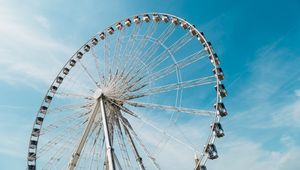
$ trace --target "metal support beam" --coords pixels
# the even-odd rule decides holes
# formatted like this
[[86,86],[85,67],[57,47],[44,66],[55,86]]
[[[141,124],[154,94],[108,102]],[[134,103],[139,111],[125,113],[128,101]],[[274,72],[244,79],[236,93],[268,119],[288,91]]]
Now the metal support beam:
[[107,121],[107,117],[104,105],[103,99],[103,95],[102,94],[99,98],[101,113],[103,126],[105,142],[106,146],[106,153],[108,161],[108,164],[109,170],[115,170],[115,165],[113,157],[113,149],[111,145],[110,135],[109,134]]
[[194,160],[195,158],[195,162],[196,166],[195,165],[195,170],[200,170],[200,161],[197,155],[196,154]]
[[143,164],[142,159],[139,154],[132,138],[129,131],[128,130],[126,126],[122,126],[124,127],[124,130],[129,140],[132,147],[133,151],[135,155],[136,160],[138,163],[140,170],[145,170],[145,168]]
[[89,133],[92,128],[93,123],[96,116],[99,111],[99,109],[100,103],[98,98],[96,101],[93,109],[88,120],[88,122],[84,130],[83,134],[77,147],[75,151],[72,155],[71,161],[70,161],[69,165],[68,170],[74,170],[76,166],[85,143],[87,139]]
[[108,165],[108,170],[115,170],[115,166],[113,158],[113,153],[112,155],[113,149],[111,143],[110,137],[108,129],[107,119],[103,101],[103,95],[100,95],[100,96],[96,101],[93,109],[83,133],[83,134],[77,147],[75,151],[72,155],[71,161],[70,161],[69,165],[68,170],[74,170],[80,157],[80,155],[83,149],[84,145],[91,130],[96,116],[99,112],[101,109],[101,114],[103,126],[105,142],[106,146],[106,153]]

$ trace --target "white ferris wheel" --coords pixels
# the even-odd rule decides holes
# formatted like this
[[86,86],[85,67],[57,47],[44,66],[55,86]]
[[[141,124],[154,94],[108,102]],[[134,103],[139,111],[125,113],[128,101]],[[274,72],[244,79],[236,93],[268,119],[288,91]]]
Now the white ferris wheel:
[[227,112],[222,99],[228,95],[222,81],[224,77],[218,57],[214,51],[211,44],[199,30],[185,20],[173,15],[162,13],[146,13],[126,18],[108,27],[95,35],[74,53],[57,75],[46,94],[38,111],[33,126],[29,142],[27,161],[27,169],[31,170],[40,169],[103,169],[107,170],[158,169],[185,169],[206,170],[207,159],[217,159],[218,155],[215,145],[215,139],[225,136],[220,121],[221,117],[227,116]]

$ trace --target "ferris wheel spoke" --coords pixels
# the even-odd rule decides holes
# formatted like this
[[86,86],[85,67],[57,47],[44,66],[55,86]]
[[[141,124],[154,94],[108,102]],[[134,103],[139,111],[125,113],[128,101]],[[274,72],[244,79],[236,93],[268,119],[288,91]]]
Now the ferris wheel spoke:
[[[149,84],[140,84],[142,85],[138,85],[132,86],[132,87],[127,90],[132,93],[132,92],[136,92],[139,91],[148,85]],[[136,87],[135,88],[135,86],[136,86]]]
[[86,66],[79,60],[79,62],[81,66],[81,67],[83,70],[94,84],[95,84],[96,87],[99,87],[98,83],[94,78],[90,72],[88,71]]
[[61,92],[56,92],[55,95],[58,95],[64,97],[77,97],[87,99],[91,98],[91,96],[88,96],[84,94],[81,94],[73,92],[63,91],[59,91]]
[[110,52],[110,46],[108,45],[110,41],[109,42],[109,38],[105,38],[104,41],[103,49],[104,53],[104,77],[109,75],[111,70],[109,69],[111,69],[110,66],[110,58],[109,60]]
[[[184,142],[180,139],[168,133],[167,131],[160,128],[156,126],[148,120],[145,119],[140,116],[135,117],[142,122],[146,124],[162,134],[167,137],[171,139],[176,142],[185,146],[192,151],[195,151],[196,150],[194,146],[191,146],[191,145]],[[135,115],[139,115],[136,113],[135,111]]]
[[[164,31],[156,40],[154,37],[154,39],[151,37],[146,37],[150,40],[152,39],[154,40],[152,46],[147,50],[145,55],[144,56],[148,57],[145,59],[151,59],[151,58],[155,53],[156,52],[157,52],[159,48],[165,41],[173,32],[175,28],[172,24],[170,25],[169,26],[165,31],[164,29]],[[155,48],[152,48],[153,47]]]
[[[144,62],[147,63],[147,68],[151,70],[153,70],[158,66],[164,61],[166,60],[169,55],[172,55],[180,49],[191,40],[192,40],[193,37],[188,33],[187,33],[167,48],[162,52],[155,57],[153,57],[150,61],[150,58],[147,58],[149,59]],[[145,68],[142,68],[142,70],[145,70]]]
[[[91,170],[92,169],[99,169],[99,167],[101,159],[102,153],[103,153],[105,149],[104,148],[104,140],[96,140],[100,142],[95,143],[98,145],[94,145],[97,147],[94,147],[93,152],[93,156],[91,160],[91,164],[89,169]],[[93,168],[94,167],[96,168]]]
[[160,93],[176,90],[180,90],[182,89],[195,87],[199,86],[204,85],[215,83],[216,83],[216,80],[214,76],[207,76],[209,77],[204,77],[196,79],[185,81],[180,82],[166,85],[157,87],[155,87],[138,92],[140,94],[147,96]]
[[116,154],[115,153],[114,151],[113,153],[114,157],[114,161],[118,168],[118,169],[122,170],[122,167]]
[[76,136],[79,134],[74,134],[76,135],[71,135],[67,137],[66,137],[60,141],[61,145],[62,146],[58,147],[47,162],[43,168],[44,169],[48,168],[55,167],[56,163],[57,165],[58,163],[64,155],[64,153],[68,151],[69,147],[70,146],[74,145],[76,142]]
[[96,136],[93,142],[93,146],[95,149],[97,141],[101,139],[98,138],[100,138],[102,130],[102,123],[100,127],[99,125],[97,132],[96,131]]
[[[170,24],[168,28],[163,31],[157,39],[154,39],[154,41],[151,42],[153,42],[151,46],[150,46],[143,55],[142,53],[140,58],[144,58],[146,59],[145,62],[149,60],[155,53],[158,49],[165,41],[173,32],[175,28],[175,26],[171,24]],[[149,40],[153,39],[151,36],[147,36],[147,37],[144,38],[148,40]]]
[[[101,158],[104,157],[105,153],[105,146],[104,137],[101,144],[101,151],[102,151],[104,152],[100,152],[97,156],[98,156],[98,160],[99,160],[103,159]],[[101,169],[99,167],[103,166],[99,163],[97,167],[97,169]]]
[[[135,79],[135,77],[143,77],[142,75],[140,76],[141,73],[144,74],[146,73],[142,72],[141,71],[140,66],[138,66],[139,62],[146,68],[147,67],[146,65],[141,59],[145,57],[137,57],[139,56],[143,56],[148,57],[150,56],[145,54],[143,55],[142,53],[138,53],[138,55],[133,54],[133,55],[135,59],[132,63],[131,66],[128,71],[126,77],[132,77],[124,83],[127,84],[131,82],[131,81]],[[152,51],[156,49],[152,47],[159,47],[158,40],[159,39],[155,39],[155,40],[151,46],[148,51]],[[146,42],[148,43],[151,38],[152,37],[148,37],[149,35],[143,37],[145,38],[139,39],[141,40],[145,40],[142,42]],[[146,47],[143,46],[145,45],[144,43],[141,47],[141,51],[142,50]],[[136,35],[136,37],[139,37],[139,35]],[[138,46],[136,50],[137,52],[138,50]],[[148,72],[150,71],[146,71]],[[147,73],[149,74],[151,73]],[[157,46],[154,46],[155,45]]]
[[[133,137],[135,138],[147,156],[152,163],[155,167],[156,169],[160,169],[160,167],[158,163],[157,163],[155,159],[151,154],[143,143],[141,139],[138,136],[131,126],[129,122],[125,117],[121,116],[121,123],[123,124],[123,128],[125,129],[126,134],[127,134],[130,141],[131,145],[135,146],[133,141]],[[138,153],[139,152],[135,153],[138,154]]]
[[37,158],[41,157],[44,155],[42,154],[47,154],[47,150],[48,151],[59,143],[65,139],[69,136],[73,136],[74,133],[78,131],[78,127],[79,128],[85,123],[81,123],[84,121],[82,120],[78,121],[76,121],[75,124],[70,125],[64,129],[60,130],[60,133],[59,133],[55,136],[47,141],[47,143],[46,143],[40,147],[38,153]]
[[137,115],[124,106],[120,104],[119,104],[116,102],[112,100],[108,100],[109,102],[116,106],[121,110],[124,112],[125,112],[132,116],[137,117]]
[[133,79],[135,78],[134,76],[130,76],[129,73],[125,76],[125,77],[120,80],[120,82],[115,84],[116,86],[120,84],[121,83],[126,84],[118,88],[118,90],[116,90],[115,94],[120,95],[120,94],[122,95],[126,93],[126,91],[130,90],[132,88],[141,81],[144,77],[139,77],[141,78]]
[[[114,82],[111,83],[111,88],[118,87],[115,91],[109,93],[108,95],[110,96],[119,95],[125,93],[125,91],[128,87],[129,85],[130,87],[129,82],[131,80],[127,80],[128,76],[128,74],[123,77],[122,76],[120,77],[118,78],[120,79],[115,79]],[[126,86],[119,86],[121,82],[122,83],[129,84]]]
[[[131,70],[138,68],[135,66],[139,63],[136,63],[145,57],[150,58],[158,51],[158,50],[161,45],[162,44],[171,36],[175,29],[175,26],[173,24],[169,24],[169,25],[152,44],[143,56],[143,54],[137,54],[139,55],[133,54],[133,56],[137,59],[133,61],[131,65],[133,66],[129,69],[129,72],[131,72]],[[148,39],[150,38],[146,37],[144,38]],[[143,50],[143,48],[140,50],[139,51]],[[141,57],[138,56],[141,55]]]
[[152,123],[149,123],[151,122],[147,120],[142,118],[143,117],[139,116],[136,118],[138,119],[144,123],[151,127],[165,136],[180,144],[181,144],[187,148],[192,151],[195,151],[196,150],[195,147],[191,146],[191,145],[184,142],[180,139],[168,133],[167,131],[160,128],[156,126]]
[[80,118],[86,114],[88,113],[80,112],[75,112],[77,113],[72,113],[65,115],[67,116],[61,117],[61,116],[50,123],[49,125],[42,127],[42,131],[41,131],[40,135],[45,135],[43,134],[48,133],[55,129],[59,128],[59,127],[64,125],[68,122],[69,123]]
[[[136,158],[137,164],[138,164],[140,169],[142,170],[146,169],[144,167],[143,161],[142,163],[142,159],[138,151],[131,135],[129,131],[129,130],[124,127],[126,136],[127,136],[128,140],[129,143],[135,155],[135,160]],[[150,160],[152,158],[151,156]]]
[[126,101],[126,103],[132,106],[137,107],[142,107],[147,108],[158,109],[166,111],[172,111],[184,113],[188,113],[197,115],[206,116],[212,116],[214,115],[214,111],[204,110],[195,109],[187,108],[172,106],[164,105],[149,103],[145,103],[129,101]]
[[92,167],[97,166],[96,169],[99,169],[100,161],[101,161],[102,153],[105,151],[104,146],[104,137],[103,133],[100,132],[102,132],[102,128],[98,128],[98,131],[96,132],[96,136],[94,140],[93,141],[92,152],[92,156],[90,160],[91,160],[90,167],[89,169],[95,169]]
[[130,74],[124,75],[124,72],[120,73],[122,74],[116,75],[116,77],[111,81],[110,86],[111,88],[115,88],[117,90],[111,91],[108,95],[110,96],[119,95],[125,92],[124,90],[128,87],[120,84],[122,83],[126,83],[127,84],[130,82],[127,80],[129,75]]
[[139,32],[140,26],[140,24],[134,24],[134,28],[133,29],[128,37],[128,41],[126,43],[124,51],[124,60],[123,60],[124,62],[122,67],[122,71],[125,71],[127,67],[131,60],[131,55],[132,49],[134,46],[135,40],[136,42],[136,37],[135,35]]
[[127,149],[124,138],[124,133],[123,135],[122,129],[120,123],[120,122],[118,119],[115,123],[117,128],[116,130],[117,132],[117,136],[118,142],[120,149],[122,158],[125,166],[130,169],[131,168],[132,170],[132,166],[130,161],[130,157],[129,157]]
[[[125,66],[129,63],[134,66],[132,63],[134,63],[139,57],[137,56],[140,55],[142,55],[140,51],[140,49],[144,49],[146,45],[147,45],[149,41],[142,41],[142,42],[138,44],[134,52],[128,54],[127,57],[129,57],[128,60],[127,59],[124,61],[127,61],[126,64]],[[158,24],[156,23],[151,23],[151,24],[148,28],[144,36],[149,36],[153,35],[157,28]],[[130,35],[136,40],[138,39],[137,37],[138,35],[136,31],[135,33]],[[128,74],[131,73],[132,70],[130,66],[128,70],[127,69]],[[129,60],[131,58],[135,60],[133,60],[129,62],[128,62]],[[139,55],[135,55],[137,52],[138,54]],[[124,67],[124,71],[125,69],[126,67]]]
[[[73,75],[66,76],[65,80],[72,86],[76,85],[77,89],[76,88],[76,92],[78,92],[78,90],[79,89],[82,91],[89,93],[91,90],[88,85],[81,82],[80,84],[79,81],[81,79],[77,78],[75,80],[75,76],[80,76],[77,74]],[[71,87],[67,88],[68,87],[64,88],[69,90],[70,88]]]
[[124,91],[131,91],[133,87],[135,87],[140,81],[141,83],[141,80],[145,77],[141,77],[137,79],[132,82],[133,81],[129,80],[126,82],[127,86],[124,86],[123,92]]
[[[136,56],[132,54],[128,54],[128,57],[129,55],[127,62],[125,59],[124,69],[123,67],[123,72],[124,72],[128,75],[130,75],[132,71],[132,67],[135,67],[134,62],[135,64],[137,60],[139,60],[138,56]],[[133,39],[136,41],[136,37],[135,35]]]
[[174,31],[176,26],[175,25],[170,23],[166,29],[164,31],[158,38],[157,41],[162,44],[165,43],[166,40],[171,36]]
[[115,46],[114,55],[112,60],[116,67],[115,66],[115,71],[112,73],[117,73],[120,68],[119,68],[121,65],[121,54],[120,54],[122,47],[123,43],[124,29],[121,29],[118,33],[118,35],[117,42]]
[[129,68],[128,72],[130,73],[135,65],[135,64],[137,60],[140,61],[140,57],[137,56],[141,55],[142,49],[144,49],[148,42],[146,38],[144,39],[138,39],[138,35],[135,35],[135,38],[140,41],[143,41],[141,42],[140,42],[132,53],[133,54],[129,54],[135,58],[135,60],[133,60],[133,62]]
[[[146,56],[144,55],[143,55],[143,51],[146,47],[146,46],[149,42],[147,37],[151,37],[153,35],[157,28],[158,24],[152,22],[146,31],[146,33],[141,37],[145,37],[141,39],[138,39],[139,35],[138,34],[132,35],[137,39],[142,41],[137,45],[137,46],[135,50],[132,55],[139,60],[140,60],[141,57],[136,57],[139,56]],[[130,68],[131,69],[127,72],[129,73],[133,70]]]
[[[129,41],[129,45],[131,46],[129,46],[127,51],[129,52],[127,53],[124,54],[129,56],[129,59],[134,58],[136,57],[133,54],[133,53],[135,46],[137,40],[136,35],[138,35],[139,32],[141,27],[142,23],[139,24],[136,24],[135,28],[136,28],[132,33],[130,36],[131,44]],[[131,62],[127,62],[130,64],[131,64]],[[131,60],[134,61],[134,59]],[[137,44],[136,46],[138,46]]]
[[192,146],[184,142],[180,139],[168,133],[167,131],[160,128],[154,125],[154,124],[147,120],[142,118],[143,117],[138,117],[138,119],[142,121],[144,123],[151,127],[165,136],[172,139],[174,141],[185,146],[192,151],[195,151],[195,148]]
[[94,48],[94,46],[92,46],[91,51],[92,57],[93,55],[94,62],[97,72],[99,79],[102,77],[100,76],[104,74],[103,73],[101,74],[100,64],[101,62],[99,57],[95,51]]
[[[102,125],[101,121],[96,121],[93,125],[93,127],[89,133],[87,139],[85,143],[85,145],[82,150],[80,154],[81,161],[78,162],[76,166],[78,166],[77,167],[82,165],[83,167],[87,167],[87,165],[86,164],[90,163],[88,162],[90,161],[86,160],[94,157],[94,151],[93,153],[95,146],[95,140],[100,136],[97,136],[97,133],[102,129]],[[81,134],[77,135],[80,136]],[[79,142],[75,143],[78,144],[78,143]]]
[[62,105],[49,109],[47,113],[49,114],[50,113],[65,112],[63,111],[74,110],[83,109],[87,109],[89,110],[93,104],[94,103],[87,102],[83,102],[85,103],[81,103],[66,105]]
[[206,57],[207,56],[207,52],[204,50],[200,50],[190,55],[179,61],[160,70],[149,75],[147,75],[149,81],[152,81],[160,79],[171,74],[176,71],[176,67],[178,69],[182,69],[187,66],[196,62]]
[[132,48],[134,48],[134,44],[136,40],[135,35],[137,35],[141,27],[141,25],[139,24],[134,24],[134,27],[130,34],[128,36],[129,38],[126,44],[125,52],[123,53],[127,56],[131,56],[130,55],[132,51]]

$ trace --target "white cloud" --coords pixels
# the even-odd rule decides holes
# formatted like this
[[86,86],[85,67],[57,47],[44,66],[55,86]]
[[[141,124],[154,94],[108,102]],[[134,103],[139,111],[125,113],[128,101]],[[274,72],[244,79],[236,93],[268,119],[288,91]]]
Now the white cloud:
[[[21,117],[19,115],[20,112],[24,112],[33,111],[26,107],[18,106],[0,105],[0,112],[6,114],[0,114],[0,120],[4,120],[5,121],[1,121],[0,128],[0,136],[1,140],[0,145],[0,156],[4,156],[2,155],[13,157],[19,159],[23,159],[25,162],[26,156],[26,150],[28,143],[29,136],[30,134],[28,133],[32,124],[32,118],[29,118],[25,116]],[[1,165],[4,163],[0,161]]]
[[[1,54],[0,63],[0,81],[12,84],[23,84],[35,87],[36,84],[43,83],[49,84],[52,80],[59,69],[67,59],[71,53],[70,47],[60,42],[53,40],[48,34],[41,31],[36,27],[28,22],[23,17],[19,15],[21,12],[16,13],[16,11],[6,9],[3,5],[0,9],[2,11],[0,17],[1,22],[0,33],[1,40],[0,41],[0,50]],[[40,17],[37,19],[45,25],[47,21],[44,17]]]
[[[236,101],[227,103],[240,104],[235,109],[242,105],[241,110],[232,115],[228,121],[231,122],[233,127],[240,127],[244,130],[251,128],[260,129],[262,133],[266,134],[266,138],[269,143],[258,143],[266,139],[244,139],[249,134],[245,130],[245,134],[237,130],[231,129],[232,132],[225,137],[217,146],[220,156],[218,160],[208,162],[208,169],[251,170],[249,169],[262,170],[266,169],[279,170],[284,169],[295,170],[300,169],[300,165],[296,159],[300,157],[300,148],[296,141],[289,134],[288,128],[300,128],[300,100],[296,96],[300,96],[299,86],[294,82],[296,82],[300,72],[294,70],[299,62],[299,58],[285,48],[280,48],[279,44],[285,37],[259,50],[254,60],[249,63],[249,69],[247,72],[247,79],[243,79],[242,85],[239,93],[235,96],[231,96],[230,101]],[[276,135],[280,134],[283,129],[287,133],[278,138]],[[266,132],[264,128],[272,129],[274,133]],[[275,143],[280,141],[281,146],[274,148]],[[235,138],[233,133],[240,136]],[[243,122],[238,124],[232,122]]]
[[300,72],[294,69],[300,61],[297,56],[286,48],[282,48],[281,44],[285,37],[285,36],[257,51],[253,61],[248,64],[247,79],[243,79],[243,82],[238,82],[243,85],[239,87],[240,93],[235,96],[231,96],[230,100],[241,105],[239,113],[233,116],[234,119],[242,120],[247,119],[247,123],[243,126],[258,128],[290,127],[299,127],[300,121],[300,102],[299,98],[295,97],[300,95],[296,82]]
[[48,19],[45,17],[40,15],[40,16],[35,17],[36,19],[41,25],[43,27],[46,29],[49,29],[50,24],[49,23]]
[[295,91],[295,95],[299,97],[300,97],[300,89],[296,90]]
[[283,134],[280,139],[280,141],[284,146],[288,148],[292,148],[292,147],[296,146],[295,142],[293,138],[287,134]]
[[219,151],[219,158],[215,161],[208,161],[208,168],[212,170],[222,169],[239,170],[243,169],[244,170],[253,170],[251,169],[259,170],[263,170],[267,169],[278,170],[284,169],[295,170],[300,168],[300,164],[297,164],[296,158],[299,158],[300,154],[300,148],[295,146],[288,149],[282,152],[265,149],[262,145],[254,141],[246,140],[239,138],[234,139],[231,137],[232,140],[229,143],[228,139],[223,140]]
[[272,118],[272,120],[273,126],[277,127],[279,126],[292,127],[296,127],[300,128],[300,100],[298,100],[288,104],[279,110],[276,111]]
[[[226,137],[216,140],[216,146],[219,154],[219,158],[215,160],[209,160],[207,163],[207,168],[211,170],[227,169],[234,170],[253,170],[251,169],[260,170],[268,169],[277,170],[285,169],[294,170],[300,169],[300,165],[296,163],[296,158],[300,157],[300,147],[296,145],[294,139],[287,134],[283,134],[280,139],[281,144],[280,148],[286,148],[283,150],[278,150],[272,149],[254,139],[247,139],[236,135],[233,129],[229,132],[226,132]],[[140,136],[146,144],[146,146],[156,146],[157,143],[162,143],[163,148],[159,148],[160,152],[154,155],[163,169],[172,169],[176,170],[187,169],[192,169],[194,165],[194,159],[193,161],[194,152],[188,149],[183,145],[170,138],[164,138],[167,140],[161,140],[162,136],[155,133],[150,128],[150,130],[144,127],[138,129]],[[197,128],[196,122],[189,122],[180,126],[181,130],[188,135],[193,142],[198,143],[198,144],[205,141],[200,136],[206,134],[206,130]],[[172,128],[167,132],[173,134],[179,129],[175,128]],[[158,125],[165,121],[156,121]],[[196,146],[200,149],[200,146]]]

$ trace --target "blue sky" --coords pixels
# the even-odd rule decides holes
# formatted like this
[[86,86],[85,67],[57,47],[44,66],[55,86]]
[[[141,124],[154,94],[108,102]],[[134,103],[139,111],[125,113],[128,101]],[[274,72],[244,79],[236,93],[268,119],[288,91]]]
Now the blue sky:
[[0,0],[0,113],[0,169],[23,169],[26,164],[27,143],[36,111],[50,83],[69,56],[89,38],[94,34],[120,19],[138,13],[156,11],[170,13],[186,19],[197,26],[213,44],[214,48],[219,55],[226,78],[224,82],[230,95],[226,100],[226,105],[230,115],[222,122],[227,136],[217,142],[220,159],[208,163],[209,169],[229,169],[233,170],[248,169],[286,169],[293,170],[300,169],[300,165],[297,160],[300,156],[300,73],[299,65],[300,61],[300,2],[295,0],[279,1],[264,0],[258,1],[203,1],[197,0],[142,1],[138,0],[126,1],[59,1],[8,1]]

